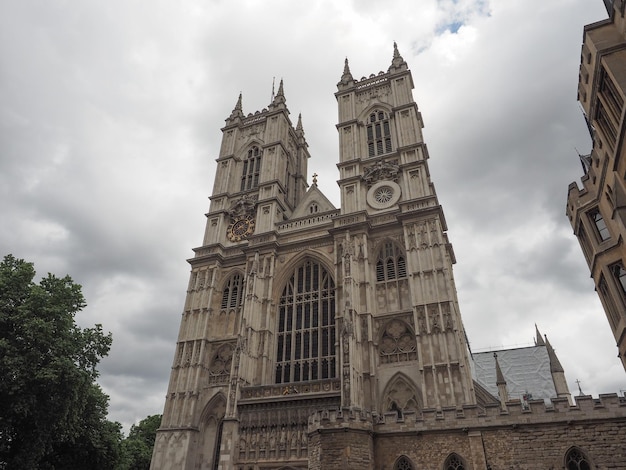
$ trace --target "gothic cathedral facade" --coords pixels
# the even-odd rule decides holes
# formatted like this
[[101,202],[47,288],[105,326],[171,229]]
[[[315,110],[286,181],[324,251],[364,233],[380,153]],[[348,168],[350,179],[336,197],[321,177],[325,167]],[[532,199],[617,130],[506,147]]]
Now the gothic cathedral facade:
[[[413,82],[410,70],[395,46],[389,71],[355,81],[346,62],[336,94],[338,105],[340,207],[336,209],[318,188],[315,178],[307,184],[308,149],[300,117],[294,128],[286,104],[282,81],[268,108],[245,117],[240,98],[225,124],[203,243],[190,261],[192,268],[161,426],[157,434],[152,469],[393,469],[417,469],[418,453],[452,469],[487,468],[475,462],[486,462],[484,435],[466,429],[472,418],[490,408],[499,417],[506,407],[472,380],[470,355],[456,294],[452,268],[456,258],[446,235],[446,222],[428,171],[428,151],[422,136],[422,119],[412,95]],[[449,429],[457,430],[437,455],[418,448],[410,436],[431,417],[437,439],[444,439]]]

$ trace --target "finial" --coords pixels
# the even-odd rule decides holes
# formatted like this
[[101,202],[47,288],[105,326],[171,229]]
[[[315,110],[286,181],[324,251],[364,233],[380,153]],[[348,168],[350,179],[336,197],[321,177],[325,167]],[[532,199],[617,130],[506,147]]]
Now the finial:
[[581,383],[577,378],[576,381],[575,381],[578,387],[579,391],[579,396],[584,396],[584,394],[581,388],[580,383]]
[[317,186],[317,179],[318,175],[317,173],[313,173],[312,178],[313,184]]
[[270,103],[274,101],[275,93],[275,77],[273,77],[272,85],[272,89]]
[[301,113],[299,113],[298,118],[296,129],[298,131],[302,131],[303,129],[302,122]]
[[237,110],[242,110],[242,94],[241,91],[238,97],[238,100],[236,104],[234,109]]

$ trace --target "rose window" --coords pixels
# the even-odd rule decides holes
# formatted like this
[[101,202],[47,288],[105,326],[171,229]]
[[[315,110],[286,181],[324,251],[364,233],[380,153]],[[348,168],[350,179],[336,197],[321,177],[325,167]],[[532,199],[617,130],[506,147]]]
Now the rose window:
[[385,204],[392,200],[393,196],[393,189],[389,186],[382,186],[376,190],[374,194],[374,198],[377,202],[381,204]]

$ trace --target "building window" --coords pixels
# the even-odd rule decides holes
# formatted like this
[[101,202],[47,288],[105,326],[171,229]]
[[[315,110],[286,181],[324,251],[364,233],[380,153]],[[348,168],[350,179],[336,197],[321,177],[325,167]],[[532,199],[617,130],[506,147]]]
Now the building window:
[[319,263],[314,261],[307,261],[296,269],[284,289],[280,298],[277,331],[277,341],[275,383],[298,382],[336,377],[335,340],[335,287],[334,282],[328,271]]
[[445,462],[444,466],[444,470],[465,470],[465,466],[461,457],[454,453],[449,455]]
[[380,111],[371,113],[368,120],[367,129],[368,153],[369,157],[379,156],[391,152],[392,148],[389,117],[386,112]]
[[241,306],[243,299],[243,293],[242,276],[239,274],[235,274],[230,277],[225,286],[223,290],[221,305],[221,309],[234,308]]
[[414,467],[411,462],[407,457],[403,456],[396,461],[396,462],[393,468],[393,470],[414,470]]
[[[598,283],[598,287],[601,299],[605,302],[603,302],[608,319],[612,329],[616,329],[619,322],[619,316],[617,306],[613,297],[610,291],[607,282],[602,274]],[[616,275],[611,266],[611,271],[613,271],[613,275]],[[624,287],[619,287],[622,289]]]
[[626,270],[621,262],[615,264],[610,267],[612,273],[618,284],[621,289],[621,293],[626,296]]
[[597,230],[597,233],[599,237],[601,242],[610,239],[610,234],[608,228],[599,210],[595,208],[589,215],[595,226]]
[[609,110],[613,117],[618,123],[621,117],[624,101],[613,81],[604,68],[602,69],[600,79],[600,94],[606,103],[608,111]]
[[319,210],[318,204],[317,203],[313,203],[309,206],[309,210],[310,214],[313,214],[318,212]]
[[591,470],[591,465],[589,460],[585,454],[578,448],[574,447],[569,449],[565,457],[565,466],[567,470]]
[[597,101],[597,105],[595,118],[599,127],[603,132],[605,138],[610,147],[614,148],[617,136],[617,131],[615,126],[607,110],[601,101]]
[[252,146],[249,150],[245,159],[243,169],[241,181],[241,191],[253,189],[258,187],[262,150],[260,150],[258,146]]
[[377,282],[381,282],[395,279],[406,278],[406,261],[401,250],[396,245],[391,242],[386,242],[379,253],[378,259],[376,265],[376,278]]

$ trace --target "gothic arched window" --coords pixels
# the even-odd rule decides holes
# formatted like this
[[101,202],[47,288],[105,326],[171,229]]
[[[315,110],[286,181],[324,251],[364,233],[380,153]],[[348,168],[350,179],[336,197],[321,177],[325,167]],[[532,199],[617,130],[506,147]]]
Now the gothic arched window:
[[262,152],[258,146],[253,146],[248,151],[246,158],[245,157],[241,181],[241,185],[240,189],[241,191],[253,189],[258,186]]
[[396,245],[391,242],[385,242],[379,254],[376,264],[376,278],[377,282],[403,278],[406,278],[406,261],[402,251]]
[[234,308],[239,307],[243,300],[243,289],[242,274],[234,274],[227,281],[223,290],[221,305],[221,309]]
[[396,462],[393,468],[393,470],[414,470],[414,467],[411,462],[407,457],[403,456],[396,461]]
[[277,331],[277,344],[275,378],[275,383],[286,383],[331,378],[336,377],[335,364],[335,287],[334,282],[328,271],[318,262],[309,260],[298,267],[287,283],[280,298]]
[[588,470],[592,469],[590,461],[582,450],[576,447],[571,447],[567,452],[565,456],[565,468],[568,470]]
[[465,470],[465,466],[463,461],[460,456],[452,452],[447,458],[444,465],[444,470]]
[[385,154],[391,152],[392,148],[389,117],[384,111],[377,111],[370,114],[367,124],[368,156],[371,157]]

